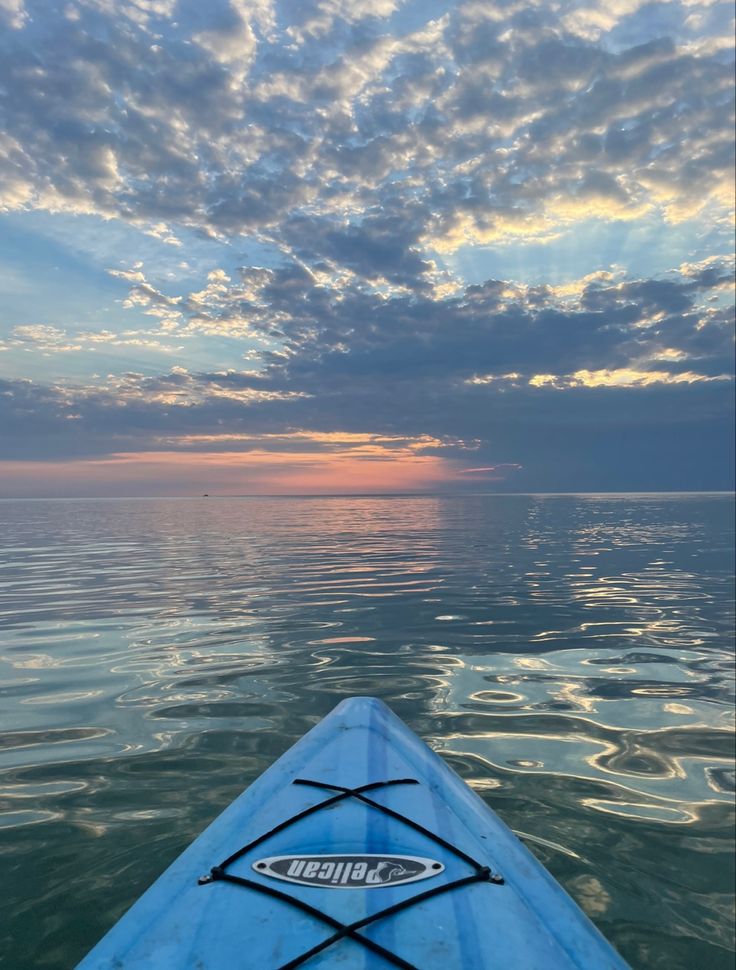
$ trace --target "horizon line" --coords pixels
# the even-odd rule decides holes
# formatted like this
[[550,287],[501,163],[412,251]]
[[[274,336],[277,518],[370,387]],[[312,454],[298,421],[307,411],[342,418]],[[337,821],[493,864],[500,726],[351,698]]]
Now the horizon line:
[[298,493],[202,493],[187,495],[70,495],[26,496],[16,495],[0,496],[0,501],[73,501],[166,500],[182,500],[189,501],[206,498],[213,499],[253,499],[258,498],[281,499],[388,498],[427,498],[431,497],[454,498],[481,497],[528,497],[623,496],[690,496],[702,495],[735,496],[736,491],[732,489],[712,489],[690,490],[657,489],[652,490],[639,489],[633,490],[538,491],[526,492],[466,491],[370,492]]

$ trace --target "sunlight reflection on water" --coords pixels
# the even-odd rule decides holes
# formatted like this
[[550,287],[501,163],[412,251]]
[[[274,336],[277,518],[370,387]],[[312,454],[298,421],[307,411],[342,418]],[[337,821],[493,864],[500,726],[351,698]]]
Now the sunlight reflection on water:
[[67,967],[75,961],[206,822],[344,695],[379,695],[462,774],[525,839],[635,967],[730,966],[732,914],[733,698],[732,499],[698,496],[467,497],[0,502],[0,655],[0,844],[17,878],[7,881],[3,935],[10,966]]

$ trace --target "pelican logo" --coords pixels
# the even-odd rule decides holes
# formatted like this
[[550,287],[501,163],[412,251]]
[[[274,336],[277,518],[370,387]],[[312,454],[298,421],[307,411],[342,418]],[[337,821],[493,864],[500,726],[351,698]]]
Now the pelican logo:
[[445,866],[433,859],[420,857],[397,855],[363,854],[346,855],[321,854],[317,855],[296,855],[269,857],[254,862],[252,868],[258,873],[278,879],[303,885],[326,888],[355,889],[379,888],[412,882],[433,877],[444,871]]

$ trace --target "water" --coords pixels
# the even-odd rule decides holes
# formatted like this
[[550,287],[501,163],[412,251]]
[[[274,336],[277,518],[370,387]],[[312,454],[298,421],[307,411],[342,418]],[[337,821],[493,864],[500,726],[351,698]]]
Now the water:
[[477,790],[521,836],[636,968],[731,968],[733,921],[733,499],[719,496],[467,496],[390,498],[0,501],[0,845],[4,870],[0,941],[4,968],[68,968],[78,960],[166,865],[237,793],[346,694],[379,695]]

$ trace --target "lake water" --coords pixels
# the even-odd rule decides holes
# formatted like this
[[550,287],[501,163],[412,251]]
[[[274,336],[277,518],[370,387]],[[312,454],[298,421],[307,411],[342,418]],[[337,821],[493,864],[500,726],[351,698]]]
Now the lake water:
[[731,968],[733,921],[733,498],[729,496],[477,496],[453,497],[31,501],[0,501],[0,850],[4,875],[0,900],[0,953],[10,970],[71,967],[205,825],[282,752],[346,695],[380,696],[487,800],[557,877],[635,968]]

